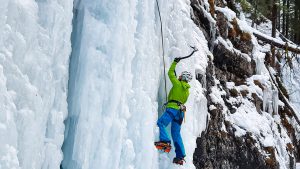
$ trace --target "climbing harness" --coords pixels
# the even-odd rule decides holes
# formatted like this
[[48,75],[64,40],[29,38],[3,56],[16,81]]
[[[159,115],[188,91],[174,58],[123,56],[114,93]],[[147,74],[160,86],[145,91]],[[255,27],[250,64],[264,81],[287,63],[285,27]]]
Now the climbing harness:
[[174,100],[170,100],[163,105],[167,105],[169,103],[175,103],[180,107],[182,105],[183,105],[180,101]]
[[[165,110],[166,105],[169,103],[176,103],[179,107],[179,109],[180,107],[179,112],[183,112],[184,114],[183,119],[176,120],[174,120],[176,122],[180,124],[182,123],[182,120],[184,120],[185,123],[186,108],[186,106],[182,103],[180,101],[174,100],[170,100],[168,101],[163,105]],[[167,110],[167,113],[174,119],[176,118],[174,116],[171,112],[170,114]]]

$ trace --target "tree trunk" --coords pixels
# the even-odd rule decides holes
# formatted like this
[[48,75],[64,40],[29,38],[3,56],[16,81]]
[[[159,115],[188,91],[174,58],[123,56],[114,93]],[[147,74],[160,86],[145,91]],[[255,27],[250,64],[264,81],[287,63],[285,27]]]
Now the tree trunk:
[[277,23],[276,27],[279,32],[281,31],[281,18],[282,12],[278,6],[277,9],[277,13],[276,11],[277,15],[276,17],[277,19]]
[[294,16],[293,25],[294,41],[295,43],[299,44],[300,40],[299,38],[300,32],[300,26],[299,21],[300,23],[300,17],[299,19],[300,15],[300,6],[299,2],[295,2],[294,9]]
[[253,14],[251,27],[254,27],[254,25],[256,22],[258,16],[257,13],[257,0],[254,0],[254,14]]
[[286,10],[287,12],[286,7],[286,0],[283,0],[283,11],[282,26],[282,33],[285,37],[286,36],[285,34],[286,32],[285,33],[286,27],[285,25],[286,21]]
[[285,38],[286,36],[289,40],[289,16],[290,8],[289,10],[290,6],[290,0],[287,0],[287,6],[286,21],[286,25],[285,32],[286,30],[285,34]]
[[[275,38],[276,38],[276,28],[277,22],[276,24],[277,18],[277,7],[276,0],[273,0],[272,13],[272,37]],[[272,61],[271,65],[274,66],[275,66],[275,47],[272,43],[271,45]]]
[[292,52],[295,53],[300,54],[300,48],[296,48],[292,47],[292,45],[287,44],[289,43],[280,43],[276,41],[275,41],[271,38],[269,38],[265,36],[263,36],[254,32],[254,34],[253,32],[254,36],[256,36],[258,40],[264,41],[265,43],[272,44],[277,47],[283,49],[287,49],[287,50]]

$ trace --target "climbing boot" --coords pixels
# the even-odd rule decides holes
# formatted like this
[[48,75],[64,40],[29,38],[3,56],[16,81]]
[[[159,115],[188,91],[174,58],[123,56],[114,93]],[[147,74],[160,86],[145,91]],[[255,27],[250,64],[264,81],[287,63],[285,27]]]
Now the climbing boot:
[[179,158],[175,157],[173,160],[173,164],[174,163],[178,165],[183,165],[184,161],[185,162],[184,158]]
[[169,153],[171,149],[171,144],[167,142],[163,142],[159,141],[160,142],[155,142],[154,144],[158,150],[161,150],[167,153]]

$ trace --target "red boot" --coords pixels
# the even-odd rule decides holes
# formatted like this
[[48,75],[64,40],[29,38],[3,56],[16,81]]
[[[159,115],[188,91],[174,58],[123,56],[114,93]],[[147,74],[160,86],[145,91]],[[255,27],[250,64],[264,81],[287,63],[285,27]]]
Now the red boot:
[[165,152],[169,153],[171,149],[171,144],[166,142],[164,142],[158,141],[160,142],[155,142],[154,144],[158,150],[161,150]]
[[185,162],[184,158],[176,158],[176,156],[173,160],[173,164],[174,163],[178,165],[183,165],[184,161]]

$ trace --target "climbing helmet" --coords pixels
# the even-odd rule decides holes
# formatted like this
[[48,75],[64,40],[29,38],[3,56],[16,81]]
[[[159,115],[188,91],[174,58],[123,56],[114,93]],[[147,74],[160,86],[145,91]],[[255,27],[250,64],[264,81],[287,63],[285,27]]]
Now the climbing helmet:
[[192,74],[191,73],[187,71],[183,71],[181,74],[181,80],[183,80],[189,82],[192,80]]

